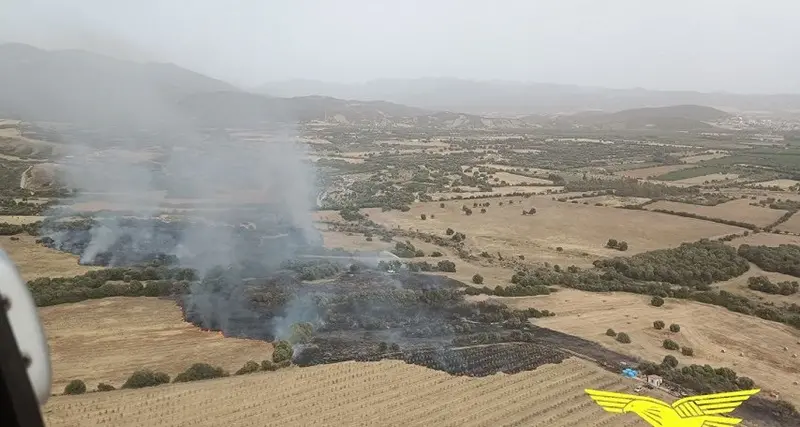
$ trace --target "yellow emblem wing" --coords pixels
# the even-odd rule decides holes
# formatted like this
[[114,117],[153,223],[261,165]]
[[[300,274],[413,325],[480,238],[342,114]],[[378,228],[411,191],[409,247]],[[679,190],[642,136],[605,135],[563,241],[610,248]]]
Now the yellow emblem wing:
[[694,396],[683,398],[673,403],[672,407],[680,416],[685,418],[694,416],[726,414],[731,412],[741,405],[746,400],[760,391],[760,389],[749,390]]
[[623,409],[632,401],[643,401],[653,403],[657,405],[668,406],[665,402],[655,399],[638,395],[612,392],[589,389],[585,389],[585,391],[592,399],[594,401],[606,411],[614,413],[623,413]]

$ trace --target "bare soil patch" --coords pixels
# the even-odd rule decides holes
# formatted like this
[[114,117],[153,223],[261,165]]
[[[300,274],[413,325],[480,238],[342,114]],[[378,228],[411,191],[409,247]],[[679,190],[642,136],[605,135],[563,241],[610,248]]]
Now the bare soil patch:
[[263,341],[227,338],[216,332],[205,332],[184,321],[177,305],[170,300],[142,297],[116,297],[48,307],[39,310],[50,348],[54,380],[52,389],[54,393],[61,393],[68,382],[74,379],[80,379],[86,382],[88,388],[94,389],[98,382],[107,382],[119,388],[135,370],[146,368],[163,371],[173,377],[194,363],[205,362],[234,371],[251,359],[260,361],[271,357],[271,344]]

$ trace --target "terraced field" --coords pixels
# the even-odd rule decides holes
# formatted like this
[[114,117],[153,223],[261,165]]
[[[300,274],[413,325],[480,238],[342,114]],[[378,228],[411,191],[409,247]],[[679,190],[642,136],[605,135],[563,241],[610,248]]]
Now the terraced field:
[[155,425],[168,427],[189,426],[269,426],[308,425],[452,426],[531,425],[554,427],[647,426],[639,417],[606,413],[585,395],[584,388],[597,388],[630,393],[636,383],[577,359],[569,359],[559,364],[542,366],[535,370],[512,375],[500,374],[482,378],[460,377],[396,361],[386,361],[366,363],[351,362],[224,378],[216,380],[160,386],[156,388],[52,397],[44,411],[47,425],[51,427],[98,425],[130,426]]

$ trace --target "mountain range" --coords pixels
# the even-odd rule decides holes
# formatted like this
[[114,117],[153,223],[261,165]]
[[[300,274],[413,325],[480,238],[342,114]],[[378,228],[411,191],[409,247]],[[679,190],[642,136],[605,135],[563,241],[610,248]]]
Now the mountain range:
[[[227,83],[172,64],[130,62],[79,50],[48,51],[21,44],[0,44],[0,118],[14,118],[28,121],[59,122],[138,128],[156,126],[186,129],[190,126],[221,127],[255,127],[277,122],[298,122],[321,121],[331,124],[368,124],[373,126],[432,127],[455,129],[517,128],[534,127],[614,129],[664,128],[668,130],[700,129],[710,127],[709,123],[725,118],[727,113],[707,107],[683,105],[666,108],[641,108],[662,102],[668,105],[678,104],[691,93],[641,91],[625,92],[560,85],[522,85],[515,83],[480,82],[451,79],[382,80],[362,85],[344,85],[297,81],[265,86],[256,91],[246,91]],[[791,106],[795,96],[774,97],[775,104]],[[612,106],[628,106],[634,110],[611,112],[585,112],[589,109],[621,110]],[[567,116],[553,117],[552,113],[571,110],[584,112]],[[700,99],[710,94],[693,94]]]
[[641,89],[613,89],[554,84],[493,81],[475,81],[451,78],[423,78],[419,79],[380,79],[361,84],[329,83],[311,80],[293,80],[269,83],[253,89],[258,92],[287,97],[308,95],[312,94],[346,99],[381,100],[435,110],[446,110],[477,114],[497,114],[501,115],[571,113],[588,110],[617,111],[627,109],[689,104],[710,106],[729,111],[767,111],[771,112],[800,111],[800,95],[782,94],[773,95],[714,93],[707,93],[687,91],[661,91]]

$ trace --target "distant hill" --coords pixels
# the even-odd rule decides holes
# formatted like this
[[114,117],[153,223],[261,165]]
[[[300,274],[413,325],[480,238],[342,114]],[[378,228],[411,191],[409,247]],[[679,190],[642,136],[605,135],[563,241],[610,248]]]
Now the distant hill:
[[420,79],[390,79],[376,80],[361,84],[342,84],[305,80],[297,80],[269,83],[257,88],[259,92],[279,96],[297,96],[318,95],[349,99],[372,100],[382,100],[435,110],[449,110],[477,114],[487,114],[491,113],[510,114],[571,113],[587,110],[615,111],[638,108],[677,105],[706,105],[733,111],[787,111],[800,109],[800,95],[747,95],[720,93],[706,93],[687,91],[660,91],[640,89],[611,89],[552,84],[493,81],[474,81],[450,78],[424,78]]
[[669,131],[696,130],[713,128],[712,122],[716,122],[731,117],[729,113],[710,107],[695,105],[678,105],[674,106],[630,109],[608,114],[595,112],[583,113],[565,117],[566,120],[571,117],[575,124],[612,129],[653,129]]
[[105,56],[78,50],[48,51],[22,44],[0,44],[0,117],[22,118],[26,120],[79,122],[88,121],[111,124],[128,123],[144,123],[171,119],[174,114],[172,108],[175,102],[189,94],[219,91],[238,91],[233,85],[170,64],[150,63],[139,63],[119,60]]

